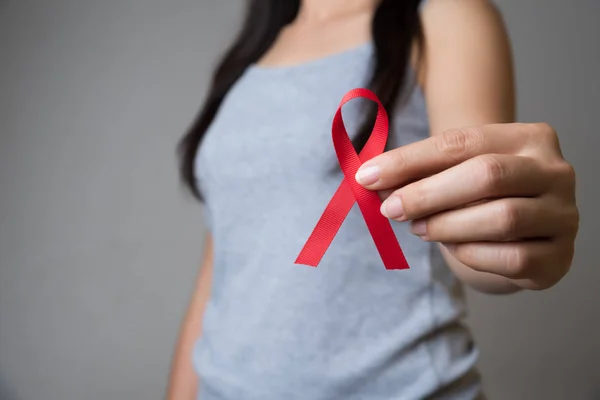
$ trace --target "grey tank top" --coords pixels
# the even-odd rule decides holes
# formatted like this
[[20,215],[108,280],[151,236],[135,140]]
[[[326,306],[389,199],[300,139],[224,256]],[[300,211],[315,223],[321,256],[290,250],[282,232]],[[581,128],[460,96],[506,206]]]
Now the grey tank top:
[[[409,224],[391,222],[411,270],[386,271],[356,203],[317,269],[293,263],[342,178],[331,139],[331,122],[342,96],[350,89],[365,86],[372,65],[373,47],[372,43],[293,67],[250,66],[229,92],[200,147],[196,165],[196,176],[205,200],[206,219],[214,239],[214,271],[212,291],[203,319],[203,332],[194,349],[194,363],[200,378],[200,400],[245,400],[472,399],[480,397],[480,382],[474,366],[478,354],[467,329],[460,322],[466,310],[459,283],[445,264],[436,246],[409,234]],[[387,110],[394,115],[388,146],[392,148],[427,138],[429,130],[425,101],[420,88],[414,84],[397,110]],[[343,117],[351,137],[361,123],[361,99],[344,106]]]

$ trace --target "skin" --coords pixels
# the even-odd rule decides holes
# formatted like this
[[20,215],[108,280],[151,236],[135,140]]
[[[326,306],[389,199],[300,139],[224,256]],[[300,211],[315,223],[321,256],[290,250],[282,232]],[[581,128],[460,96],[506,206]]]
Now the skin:
[[[423,240],[438,242],[449,266],[464,283],[482,292],[500,294],[526,289],[540,290],[553,286],[568,272],[572,259],[579,218],[575,198],[575,175],[573,169],[562,157],[556,133],[548,124],[514,124],[514,97],[512,64],[508,41],[502,21],[496,9],[484,0],[429,0],[421,13],[426,42],[418,64],[417,51],[413,60],[426,99],[431,129],[429,139],[387,152],[365,163],[358,172],[356,180],[368,189],[378,191],[383,200],[381,212],[389,218],[400,221],[412,221],[413,232]],[[370,40],[370,23],[376,0],[303,0],[297,19],[282,31],[277,41],[259,63],[271,67],[294,65],[353,48]],[[198,379],[192,367],[192,347],[201,333],[201,319],[210,293],[213,265],[213,243],[208,233],[201,270],[180,333],[172,364],[167,400],[191,400],[197,397]]]
[[193,366],[193,350],[196,340],[200,337],[202,330],[202,319],[207,302],[210,296],[210,291],[212,283],[213,261],[213,244],[211,235],[207,234],[205,239],[204,256],[191,298],[184,319],[180,328],[179,336],[172,361],[170,375],[166,396],[166,400],[195,400],[198,393],[198,378]]
[[[381,210],[386,217],[399,221],[413,220],[412,231],[424,240],[443,243],[442,252],[449,266],[462,281],[477,290],[489,293],[509,293],[522,289],[540,290],[552,287],[568,272],[572,261],[579,219],[575,196],[575,172],[562,156],[556,132],[547,124],[498,123],[513,121],[514,111],[512,72],[509,47],[500,15],[488,2],[481,0],[434,0],[427,4],[422,15],[427,43],[423,66],[420,70],[429,113],[432,138],[387,152],[364,164],[357,174],[357,181],[368,189],[382,191],[384,199]],[[475,25],[477,36],[471,33]]]

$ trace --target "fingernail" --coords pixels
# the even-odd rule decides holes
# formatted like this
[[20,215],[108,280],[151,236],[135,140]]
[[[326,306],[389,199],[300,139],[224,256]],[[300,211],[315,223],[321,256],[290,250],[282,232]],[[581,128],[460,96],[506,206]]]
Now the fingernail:
[[378,181],[380,174],[380,167],[376,165],[362,165],[357,172],[355,178],[358,183],[362,185],[369,185],[373,184]]
[[425,220],[417,220],[412,223],[411,228],[412,233],[418,236],[425,236],[427,232],[427,224]]
[[399,219],[403,217],[403,207],[402,202],[399,196],[391,196],[385,200],[381,207],[381,211],[384,216],[388,218],[395,219]]

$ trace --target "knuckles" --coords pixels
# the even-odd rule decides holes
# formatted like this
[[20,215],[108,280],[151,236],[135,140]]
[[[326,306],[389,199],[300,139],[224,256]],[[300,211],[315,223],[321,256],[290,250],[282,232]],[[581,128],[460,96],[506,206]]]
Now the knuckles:
[[535,149],[533,154],[538,153],[542,158],[551,160],[564,161],[561,151],[559,138],[556,130],[552,126],[547,123],[533,123],[531,124],[525,124],[525,137],[529,139],[526,142],[528,147]]
[[475,171],[478,175],[476,178],[481,186],[490,195],[497,191],[502,185],[507,175],[507,167],[498,159],[492,155],[486,154],[475,157],[474,161],[479,164]]
[[563,260],[562,252],[558,252],[553,256],[546,254],[539,254],[525,246],[509,246],[501,252],[500,256],[505,269],[505,276],[512,279],[528,279],[536,283],[537,289],[545,289],[555,285],[566,272],[570,264]]
[[576,181],[576,173],[574,167],[565,160],[560,161],[555,163],[553,167],[553,172],[555,176],[574,190]]
[[532,139],[543,142],[558,146],[558,135],[556,131],[552,126],[544,122],[538,123],[528,124],[528,131]]
[[455,160],[460,160],[464,159],[466,155],[482,147],[483,138],[480,131],[473,129],[452,129],[444,132],[436,138],[435,143],[438,152],[448,155],[451,158]]
[[500,201],[497,206],[498,208],[497,212],[500,229],[499,227],[500,232],[505,239],[512,239],[518,237],[521,224],[522,216],[520,210],[514,203],[507,201]]
[[506,276],[513,278],[521,278],[526,276],[528,271],[534,268],[536,263],[530,251],[527,251],[525,247],[519,246],[511,246],[502,251],[501,258],[504,262],[504,265],[506,269]]
[[[516,126],[523,135],[523,145],[533,150],[525,151],[521,154],[537,159],[540,171],[550,183],[540,197],[549,195],[561,203],[562,213],[560,232],[552,239],[553,243],[542,251],[526,244],[527,242],[517,242],[513,245],[503,247],[494,257],[505,272],[500,274],[512,279],[526,279],[532,282],[532,288],[545,289],[555,285],[570,269],[574,253],[574,242],[579,226],[579,211],[575,200],[576,176],[575,168],[562,157],[557,131],[547,123],[535,123]],[[511,174],[518,173],[506,159],[492,154],[484,154],[475,157],[468,161],[473,163],[473,184],[480,186],[487,197],[492,197],[504,187]],[[458,161],[464,160],[478,146],[482,146],[483,138],[477,130],[462,129],[448,131],[442,134],[436,144],[438,150]],[[495,211],[498,223],[497,230],[508,240],[518,238],[524,222],[524,210],[520,209],[517,203],[509,201],[499,201]],[[476,271],[485,271],[477,264],[478,252],[474,244],[459,244],[454,251],[464,262]],[[420,197],[417,203],[422,203],[425,199]],[[431,224],[431,229],[438,225]]]

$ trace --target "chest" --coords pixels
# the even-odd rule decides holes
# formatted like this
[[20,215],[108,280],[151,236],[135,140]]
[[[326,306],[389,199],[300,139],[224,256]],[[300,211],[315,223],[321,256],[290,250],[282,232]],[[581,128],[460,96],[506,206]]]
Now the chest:
[[[203,192],[209,197],[235,192],[253,196],[268,189],[272,191],[305,191],[307,187],[324,188],[338,185],[342,175],[335,173],[339,168],[331,136],[331,126],[334,114],[342,97],[349,89],[366,86],[368,75],[368,58],[356,58],[349,54],[338,56],[338,62],[317,62],[304,65],[300,68],[250,68],[229,92],[201,143],[196,163],[196,174]],[[399,110],[392,110],[393,120],[388,143],[391,148],[425,138],[429,133],[421,94],[416,90]],[[351,138],[356,135],[364,118],[367,100],[357,99],[344,106],[342,112],[345,125]]]
[[[197,177],[213,184],[243,185],[303,180],[310,176],[318,177],[335,170],[337,163],[331,137],[331,125],[335,111],[343,94],[351,88],[362,84],[348,76],[344,81],[326,82],[316,86],[309,78],[301,83],[297,81],[290,84],[288,80],[259,82],[257,77],[246,76],[230,92],[202,141],[196,166]],[[344,108],[344,118],[349,132],[356,130],[361,120],[361,110],[364,105],[357,102]]]

